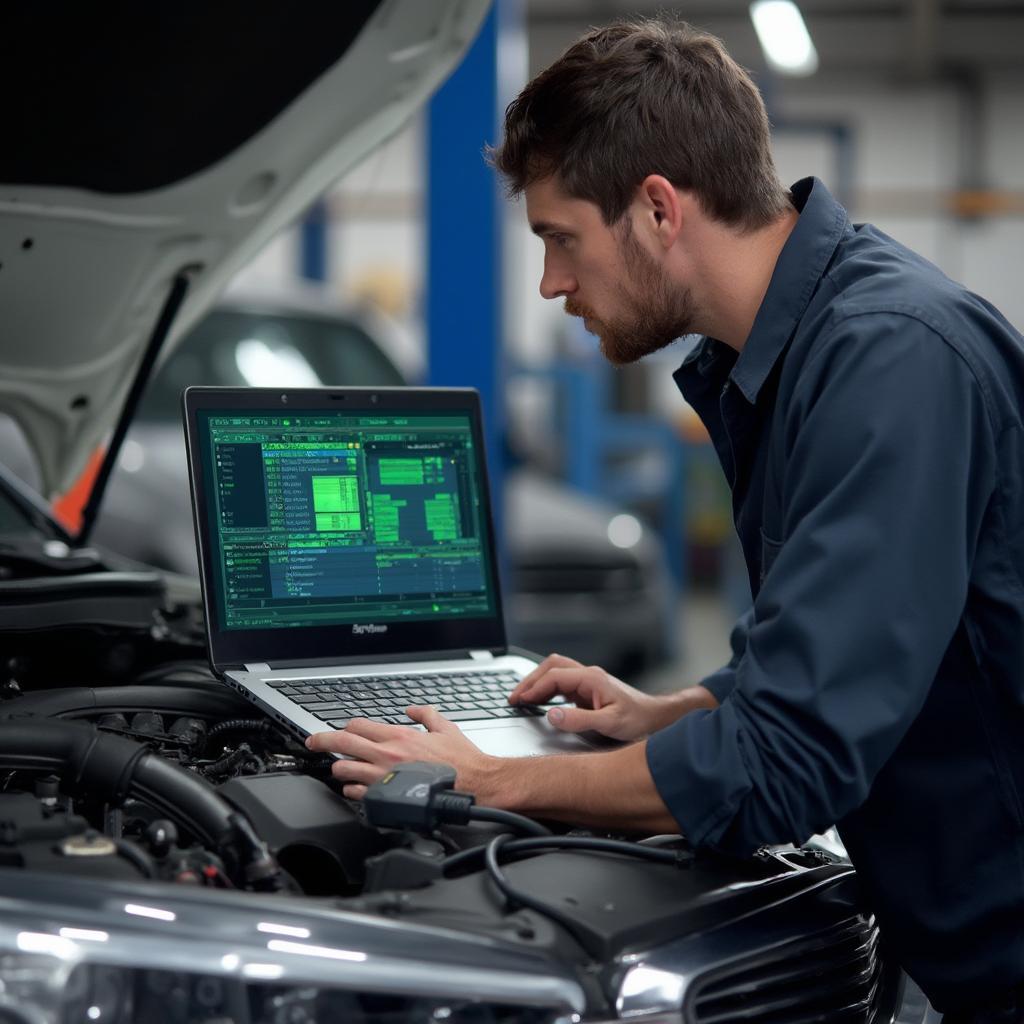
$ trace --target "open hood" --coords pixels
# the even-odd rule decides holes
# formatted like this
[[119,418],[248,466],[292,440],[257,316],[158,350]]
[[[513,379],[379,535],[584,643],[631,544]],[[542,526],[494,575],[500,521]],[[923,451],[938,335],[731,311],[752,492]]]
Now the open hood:
[[5,97],[4,144],[0,151],[0,409],[19,423],[38,461],[44,492],[51,497],[68,489],[113,429],[162,313],[170,323],[163,354],[197,320],[229,280],[272,236],[295,219],[342,174],[401,126],[455,66],[481,24],[490,0],[348,0],[330,6],[235,5],[18,5],[7,12],[0,45],[0,79]]

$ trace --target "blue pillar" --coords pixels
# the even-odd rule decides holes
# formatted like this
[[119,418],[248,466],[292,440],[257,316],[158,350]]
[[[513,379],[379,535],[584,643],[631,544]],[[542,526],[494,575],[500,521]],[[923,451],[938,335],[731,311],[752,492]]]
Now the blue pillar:
[[320,199],[310,207],[301,223],[300,236],[300,274],[303,279],[316,282],[325,282],[328,276],[328,237],[329,215],[327,204],[324,199]]
[[481,392],[488,462],[495,515],[500,524],[502,504],[503,371],[502,362],[502,194],[496,174],[484,161],[483,148],[499,139],[499,31],[510,6],[506,0],[497,0],[463,61],[430,102],[427,123],[427,187],[425,209],[426,245],[425,305],[427,338],[427,380],[435,386],[473,386]]

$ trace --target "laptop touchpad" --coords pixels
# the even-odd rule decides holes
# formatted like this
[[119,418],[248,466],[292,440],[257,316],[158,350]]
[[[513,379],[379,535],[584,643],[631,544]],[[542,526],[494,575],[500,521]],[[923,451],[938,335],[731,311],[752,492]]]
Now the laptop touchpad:
[[558,731],[543,718],[505,720],[500,723],[482,723],[472,722],[462,724],[462,731],[486,754],[504,757],[533,756],[557,753],[577,753],[620,745],[592,733],[580,735]]

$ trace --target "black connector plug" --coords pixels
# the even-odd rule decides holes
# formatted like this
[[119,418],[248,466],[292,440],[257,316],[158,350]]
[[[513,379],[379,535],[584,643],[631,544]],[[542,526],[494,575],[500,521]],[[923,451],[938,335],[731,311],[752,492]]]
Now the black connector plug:
[[475,798],[471,795],[454,791],[456,772],[450,766],[425,762],[400,763],[379,781],[369,786],[363,799],[363,806],[367,822],[376,827],[413,830],[429,834],[442,823],[463,824],[469,821]]

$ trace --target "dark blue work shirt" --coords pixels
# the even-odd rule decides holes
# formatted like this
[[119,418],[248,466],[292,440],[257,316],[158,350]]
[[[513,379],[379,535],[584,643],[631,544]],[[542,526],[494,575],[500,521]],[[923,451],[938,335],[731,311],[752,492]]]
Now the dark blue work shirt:
[[1024,340],[994,308],[870,225],[854,225],[820,182],[807,178],[792,189],[800,216],[783,249],[743,352],[704,338],[676,374],[677,383],[708,429],[732,489],[734,517],[751,579],[755,604],[733,634],[734,659],[704,682],[721,701],[719,709],[692,713],[648,740],[648,763],[659,793],[691,841],[743,854],[767,843],[800,842],[836,823],[891,949],[940,1010],[973,1005],[1024,980],[1024,455]]

